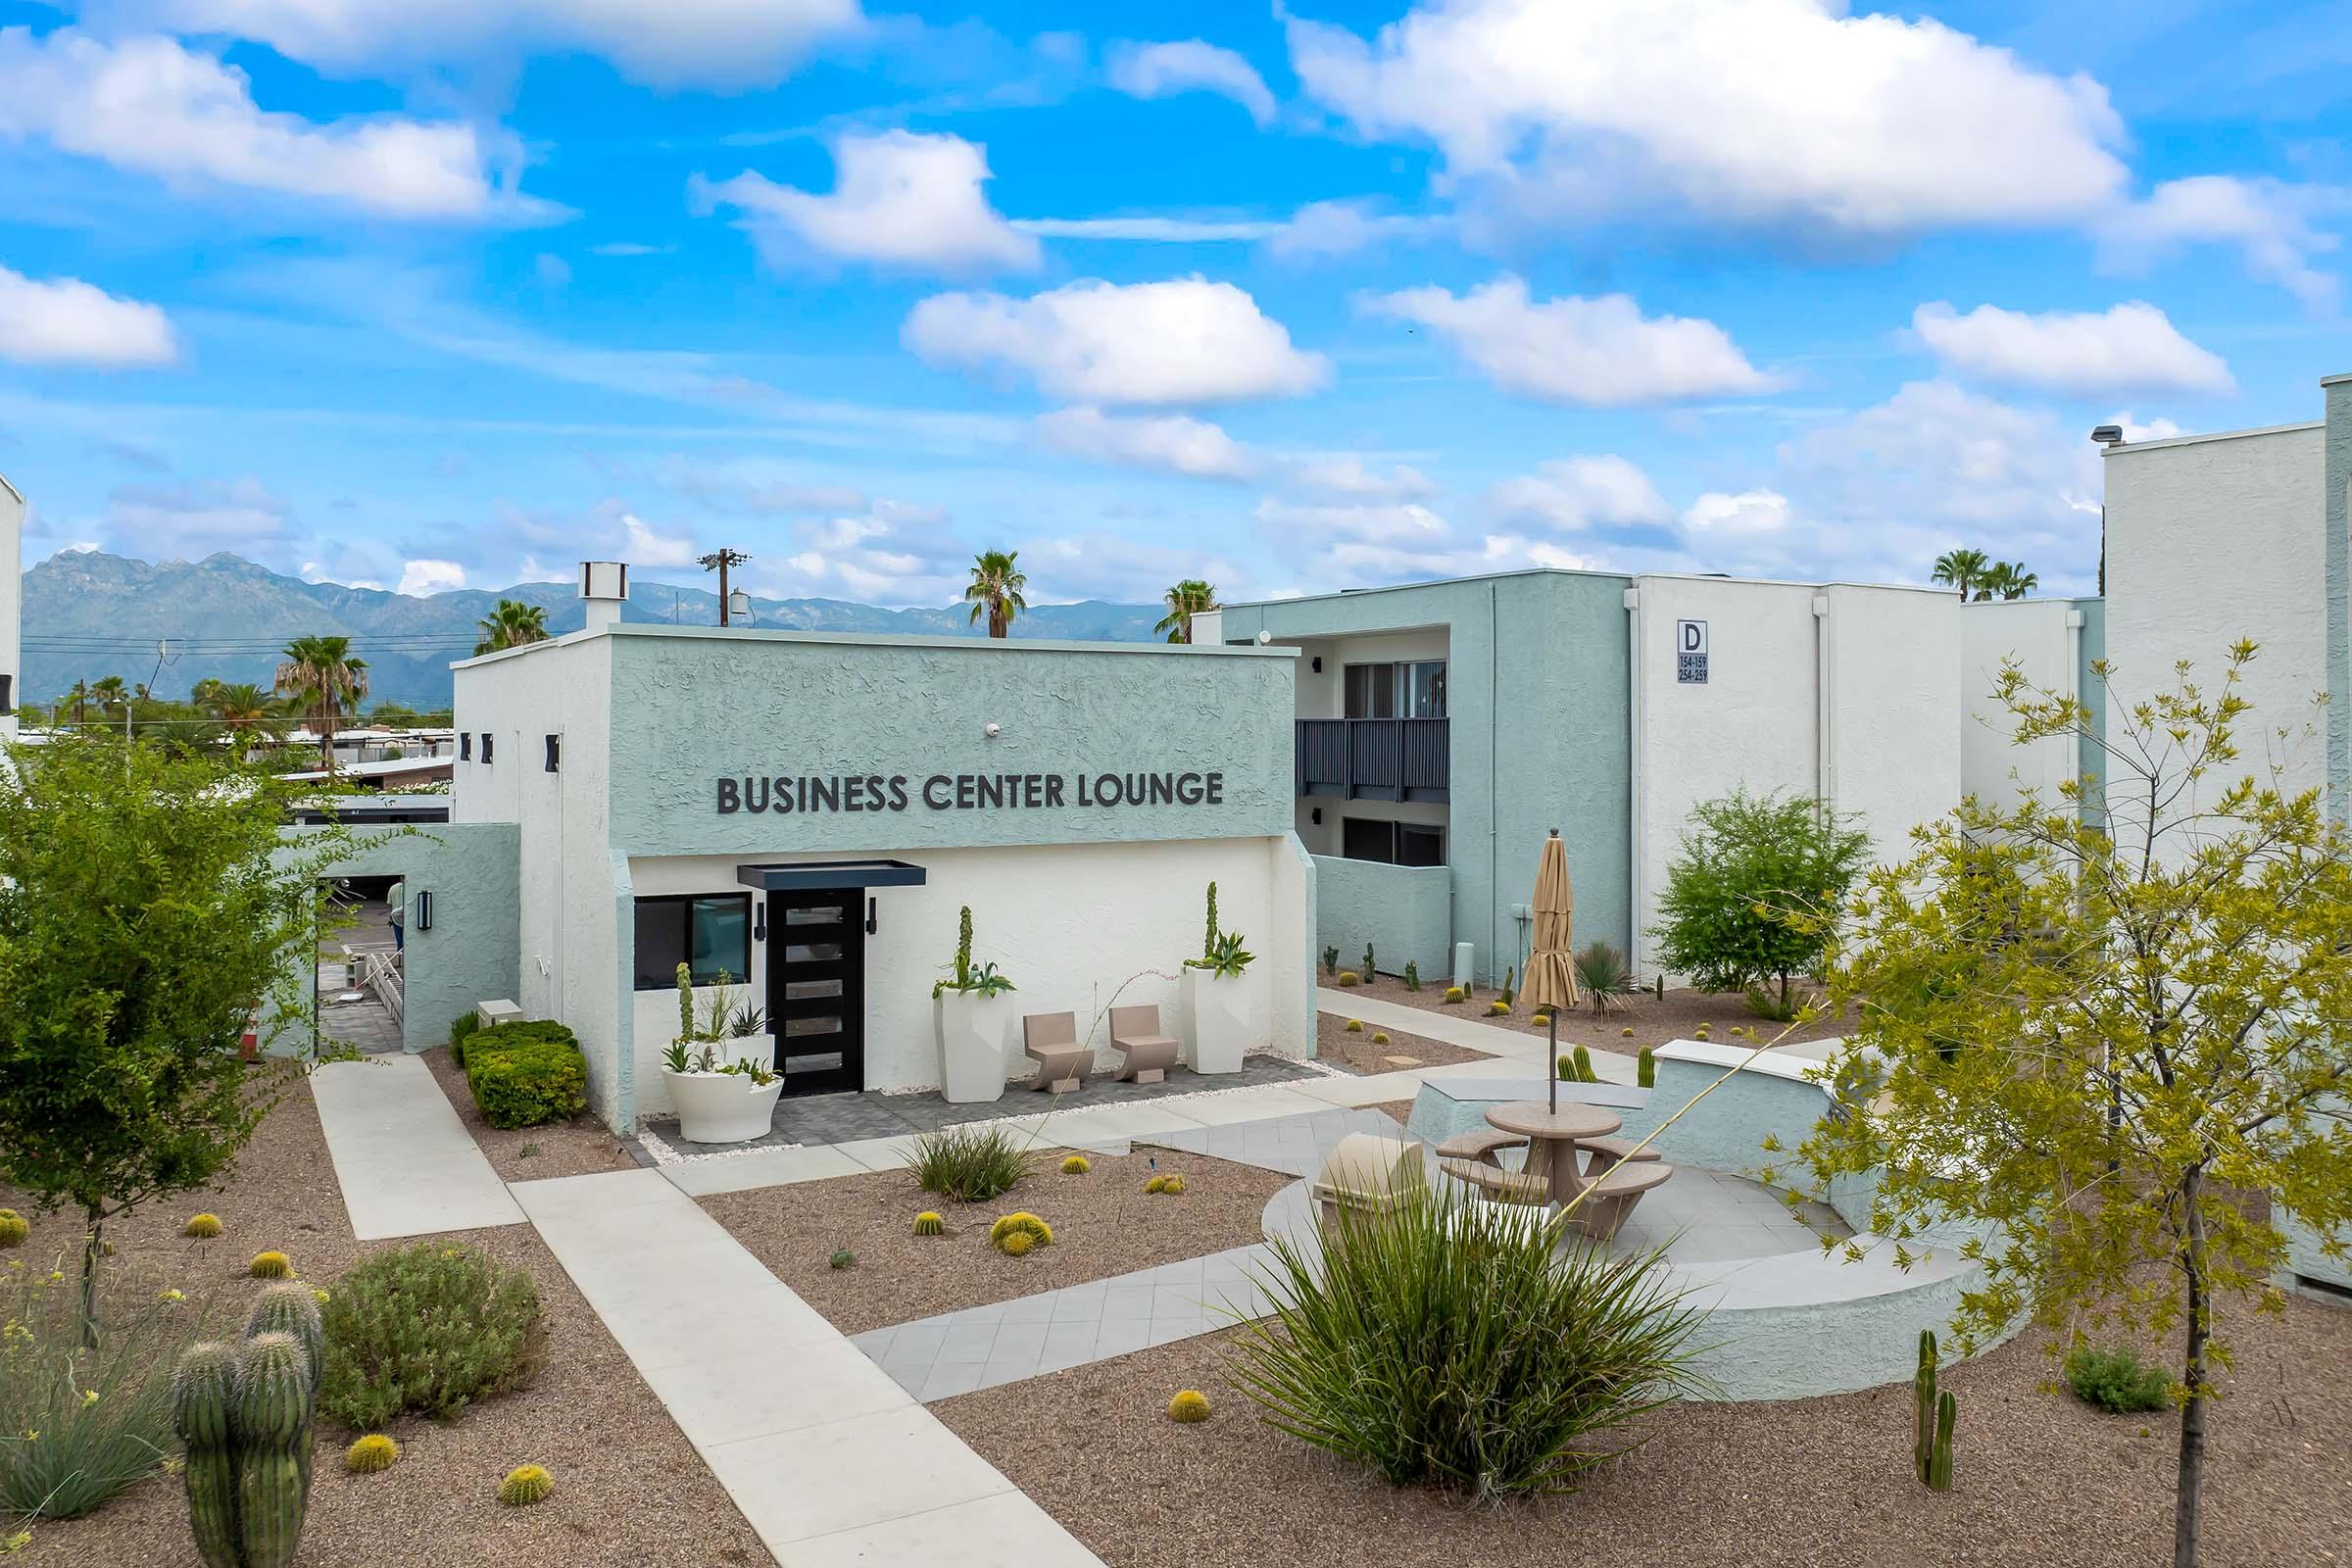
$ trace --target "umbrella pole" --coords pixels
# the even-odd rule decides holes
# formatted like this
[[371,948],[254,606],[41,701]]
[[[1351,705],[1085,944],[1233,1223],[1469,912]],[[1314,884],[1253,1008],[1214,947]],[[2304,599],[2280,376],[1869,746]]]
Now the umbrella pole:
[[1544,1065],[1549,1097],[1549,1110],[1555,1115],[1557,1111],[1557,1093],[1558,1075],[1557,1064],[1556,1008],[1546,1010],[1547,1040],[1548,1048]]

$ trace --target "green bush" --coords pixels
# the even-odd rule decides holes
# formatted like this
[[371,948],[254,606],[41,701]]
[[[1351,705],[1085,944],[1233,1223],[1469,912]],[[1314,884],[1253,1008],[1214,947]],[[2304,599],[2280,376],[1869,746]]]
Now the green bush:
[[2171,1402],[2171,1379],[2168,1371],[2142,1360],[2131,1348],[2103,1349],[2084,1348],[2072,1351],[2063,1362],[2063,1375],[2068,1388],[2082,1400],[2112,1413],[2151,1412],[2168,1408]]
[[1004,1194],[1031,1172],[1033,1155],[1014,1134],[1004,1127],[952,1126],[921,1135],[914,1144],[908,1161],[922,1189],[957,1202],[982,1202]]
[[326,1363],[318,1400],[320,1410],[355,1430],[376,1430],[404,1412],[443,1419],[483,1397],[524,1387],[534,1378],[545,1355],[546,1333],[536,1287],[526,1270],[499,1266],[472,1247],[435,1241],[378,1253],[357,1265],[332,1289],[322,1314]]
[[477,1012],[470,1008],[452,1019],[447,1033],[453,1060],[459,1066],[464,1066],[464,1051],[466,1040],[481,1028]]
[[1491,1497],[1567,1490],[1581,1473],[1634,1446],[1624,1425],[1667,1401],[1703,1388],[1690,1364],[1702,1315],[1654,1283],[1653,1256],[1578,1246],[1555,1251],[1561,1221],[1522,1207],[1453,1200],[1435,1195],[1383,1215],[1345,1209],[1321,1234],[1321,1266],[1287,1238],[1271,1239],[1273,1317],[1243,1325],[1233,1346],[1231,1372],[1275,1427],[1400,1484],[1425,1479]]
[[585,1060],[565,1030],[566,1040],[517,1038],[500,1042],[497,1050],[486,1050],[484,1036],[476,1034],[469,1043],[466,1078],[476,1103],[491,1126],[509,1130],[572,1117],[587,1107]]
[[468,1013],[452,1025],[452,1060],[461,1068],[466,1067],[470,1054],[500,1051],[520,1043],[555,1042],[577,1048],[577,1038],[568,1027],[555,1020],[519,1020],[483,1028],[473,1022],[474,1014]]

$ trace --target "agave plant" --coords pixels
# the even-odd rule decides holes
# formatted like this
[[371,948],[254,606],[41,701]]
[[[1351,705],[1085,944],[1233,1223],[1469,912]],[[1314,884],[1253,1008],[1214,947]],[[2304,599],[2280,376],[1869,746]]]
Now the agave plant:
[[1584,992],[1594,1018],[1603,1017],[1613,1008],[1622,1008],[1636,988],[1631,967],[1624,954],[1605,941],[1595,940],[1574,954],[1572,961],[1578,983]]

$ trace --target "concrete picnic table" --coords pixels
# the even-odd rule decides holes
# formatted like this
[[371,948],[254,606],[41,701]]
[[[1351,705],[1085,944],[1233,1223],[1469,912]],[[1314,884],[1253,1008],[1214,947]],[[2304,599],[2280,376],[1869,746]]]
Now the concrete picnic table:
[[1601,1106],[1577,1102],[1562,1102],[1556,1110],[1537,1102],[1513,1102],[1489,1108],[1484,1119],[1497,1130],[1529,1138],[1527,1172],[1544,1176],[1550,1201],[1564,1204],[1574,1200],[1581,1190],[1576,1146],[1581,1140],[1604,1137],[1619,1131],[1623,1118]]

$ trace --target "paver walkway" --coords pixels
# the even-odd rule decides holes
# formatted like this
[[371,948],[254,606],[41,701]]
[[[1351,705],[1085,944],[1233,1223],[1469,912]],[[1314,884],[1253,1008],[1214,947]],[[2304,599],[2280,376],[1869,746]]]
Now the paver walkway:
[[407,1054],[320,1064],[308,1078],[356,1238],[368,1241],[522,1223],[525,1217],[450,1104],[424,1061]]
[[513,1191],[556,1256],[778,1561],[802,1568],[951,1561],[964,1568],[1100,1568],[1099,1559],[943,1425],[658,1171],[637,1170],[517,1183]]

